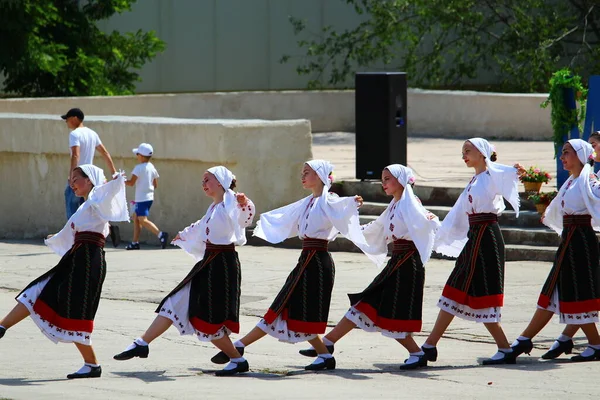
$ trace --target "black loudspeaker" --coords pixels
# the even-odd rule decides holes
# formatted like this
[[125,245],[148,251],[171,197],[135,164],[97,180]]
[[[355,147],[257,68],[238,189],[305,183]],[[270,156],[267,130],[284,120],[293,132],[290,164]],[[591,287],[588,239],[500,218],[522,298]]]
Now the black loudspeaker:
[[396,163],[406,165],[407,161],[407,84],[406,73],[398,72],[377,72],[373,73],[356,73],[355,80],[356,163],[356,178],[363,180],[368,179],[381,179],[381,172],[386,166]]

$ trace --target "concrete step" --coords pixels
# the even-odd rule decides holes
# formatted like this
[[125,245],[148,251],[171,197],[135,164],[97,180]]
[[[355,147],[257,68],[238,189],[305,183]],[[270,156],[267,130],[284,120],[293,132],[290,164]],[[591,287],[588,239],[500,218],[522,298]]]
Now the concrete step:
[[[558,246],[560,242],[560,236],[550,229],[543,227],[534,227],[536,228],[527,227],[501,226],[501,230],[506,244],[518,244],[536,246]],[[376,216],[366,215],[360,215],[360,224],[366,224],[378,218]]]
[[[533,246],[521,244],[507,244],[505,247],[506,261],[538,261],[553,262],[557,247],[553,246]],[[302,245],[301,240],[297,237],[288,239],[278,245],[273,245],[259,238],[252,236],[252,230],[247,228],[248,245],[259,246],[269,246],[281,248],[301,249]],[[341,251],[352,252],[361,252],[351,241],[342,237],[339,237],[329,244],[329,250],[333,252]],[[436,253],[431,256],[435,258],[450,259]]]
[[[342,196],[361,195],[365,201],[374,202],[389,203],[391,198],[384,193],[381,187],[381,183],[376,181],[369,181],[350,180],[333,183],[332,190]],[[438,206],[452,206],[456,201],[464,189],[460,188],[435,187],[415,185],[414,192],[420,199],[424,205],[429,206],[433,205]],[[535,206],[531,201],[527,200],[527,195],[524,193],[520,193],[521,203],[521,210],[535,210]],[[506,202],[507,210],[513,208]]]
[[[520,213],[519,218],[516,218],[514,210],[505,210],[499,217],[499,223],[504,226],[525,227],[534,227],[541,228],[545,226],[540,221],[541,216],[537,211],[521,210]],[[371,202],[365,202],[360,209],[360,213],[361,217],[366,216],[378,216],[385,211],[389,203]],[[442,220],[446,217],[452,206],[432,206],[425,206],[430,211],[436,215]]]

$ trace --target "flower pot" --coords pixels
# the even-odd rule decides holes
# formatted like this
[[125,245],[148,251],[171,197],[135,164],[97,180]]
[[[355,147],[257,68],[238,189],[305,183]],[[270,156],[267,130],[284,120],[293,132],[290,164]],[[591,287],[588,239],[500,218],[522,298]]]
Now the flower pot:
[[539,214],[543,215],[545,211],[548,206],[548,204],[544,204],[540,203],[539,204],[535,204],[536,209]]
[[539,193],[540,190],[543,184],[542,182],[523,182],[524,187],[526,192],[530,192]]

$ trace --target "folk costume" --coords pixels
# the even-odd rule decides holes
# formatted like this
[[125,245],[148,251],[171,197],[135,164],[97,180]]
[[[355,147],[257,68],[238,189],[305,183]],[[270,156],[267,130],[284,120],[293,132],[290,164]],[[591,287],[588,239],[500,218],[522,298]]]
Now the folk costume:
[[[395,339],[405,339],[414,332],[420,332],[422,323],[422,305],[425,273],[424,264],[430,259],[435,237],[435,232],[439,225],[439,220],[425,209],[413,192],[412,188],[415,178],[411,169],[395,163],[385,168],[405,187],[399,201],[393,200],[382,214],[374,221],[362,227],[367,243],[383,252],[387,252],[388,244],[393,243],[392,256],[385,267],[365,290],[360,293],[348,295],[351,306],[344,318],[367,332],[380,332],[383,336]],[[417,367],[424,356],[423,351],[409,356],[403,368],[410,369]],[[316,351],[312,348],[300,350],[300,354],[311,357],[316,356]],[[331,353],[334,349],[334,344],[325,336],[323,340]]]
[[109,233],[109,221],[130,221],[125,194],[125,177],[120,174],[112,181],[105,183],[104,173],[100,168],[87,164],[79,167],[88,177],[94,186],[87,199],[69,219],[61,231],[45,241],[46,245],[62,257],[57,265],[30,283],[16,298],[29,310],[31,318],[45,335],[54,342],[78,343],[91,346],[91,335],[106,273],[106,264],[104,248],[105,238]]
[[[239,332],[239,318],[241,275],[241,267],[235,247],[246,244],[245,228],[251,224],[255,213],[255,206],[249,198],[245,205],[240,205],[233,190],[229,189],[235,176],[223,165],[207,169],[225,190],[223,201],[211,204],[202,218],[179,233],[179,239],[173,242],[193,257],[197,262],[188,274],[161,302],[155,311],[158,315],[170,320],[181,335],[195,335],[200,341],[210,342]],[[139,338],[123,352],[113,357],[118,360],[125,360],[135,357],[147,358],[149,351],[148,344]]]
[[438,218],[431,218],[431,214],[424,208],[411,189],[415,179],[411,169],[398,164],[386,167],[404,188],[401,198],[397,201],[393,200],[377,219],[363,227],[363,232],[368,244],[386,251],[388,243],[393,243],[392,256],[383,270],[363,292],[349,295],[351,306],[345,317],[362,329],[369,332],[381,332],[383,336],[401,340],[415,332],[420,332],[422,324],[422,304],[425,273],[424,265],[430,258],[434,243],[435,233],[440,224]]
[[[594,156],[593,146],[580,139],[568,140],[584,167],[578,177],[570,176],[547,208],[542,222],[561,236],[561,242],[558,248],[553,265],[543,286],[536,307],[559,315],[560,323],[574,325],[594,324],[599,322],[598,313],[600,309],[600,283],[599,244],[595,232],[600,230],[600,183],[589,162]],[[600,346],[591,346],[581,355],[573,357],[573,361],[588,361],[600,356]],[[531,339],[520,336],[513,345],[523,352],[528,352]]]
[[383,264],[388,250],[380,246],[376,248],[368,245],[361,230],[359,222],[357,205],[354,197],[340,197],[329,193],[331,182],[329,177],[333,170],[333,165],[324,160],[314,160],[306,162],[317,174],[325,186],[320,197],[309,196],[290,205],[262,214],[253,235],[272,243],[278,243],[290,237],[298,235],[303,241],[303,249],[297,264],[288,277],[283,287],[257,326],[270,335],[284,342],[293,343],[311,340],[325,332],[328,319],[335,272],[334,262],[327,250],[329,241],[333,241],[339,232],[352,241],[373,261],[379,265]]
[[194,334],[200,341],[212,341],[233,333],[239,333],[239,319],[241,272],[241,267],[235,246],[242,246],[246,244],[245,228],[252,224],[256,208],[250,198],[244,206],[238,204],[234,191],[229,188],[235,176],[226,167],[220,166],[207,169],[226,190],[223,202],[210,205],[204,217],[179,233],[181,239],[172,242],[196,259],[197,263],[186,277],[163,300],[156,309],[157,314],[172,320],[181,335]]
[[[33,321],[46,336],[55,343],[62,342],[91,346],[95,315],[97,311],[106,274],[106,264],[104,248],[105,238],[109,233],[109,221],[129,221],[125,191],[125,178],[120,172],[112,182],[105,183],[105,176],[101,169],[90,164],[85,164],[78,167],[89,179],[93,186],[87,198],[71,216],[62,230],[45,241],[46,245],[62,257],[57,265],[30,283],[17,295],[16,300],[25,307]],[[68,379],[101,377],[101,365],[86,362],[77,372],[67,375]],[[4,336],[6,328],[0,325],[0,338]]]
[[505,208],[503,198],[509,202],[518,216],[519,212],[518,179],[516,168],[499,164],[490,160],[493,150],[492,146],[483,138],[468,139],[481,153],[485,158],[487,169],[473,177],[442,223],[436,237],[435,250],[444,255],[457,258],[455,266],[444,288],[438,303],[439,308],[460,318],[477,322],[499,322],[501,318],[501,308],[503,304],[505,255],[504,242],[498,223],[498,216]]

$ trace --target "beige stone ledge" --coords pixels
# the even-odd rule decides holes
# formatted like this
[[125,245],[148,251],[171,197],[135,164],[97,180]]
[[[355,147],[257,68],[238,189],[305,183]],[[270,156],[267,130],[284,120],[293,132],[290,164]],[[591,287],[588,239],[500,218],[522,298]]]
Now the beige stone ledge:
[[[134,96],[15,99],[0,100],[0,112],[25,113],[62,114],[72,107],[81,107],[86,114],[105,115],[137,115],[182,118],[257,118],[269,120],[294,119],[310,119],[313,132],[355,131],[355,103],[353,90],[343,91],[298,91],[264,92],[198,93],[139,95]],[[408,93],[408,129],[410,135],[425,135],[443,138],[483,136],[504,139],[542,140],[551,137],[551,130],[549,109],[540,109],[539,104],[548,96],[544,94],[510,94],[464,91],[442,91],[410,89]]]
[[[200,218],[210,203],[201,188],[202,173],[209,167],[220,164],[228,167],[237,175],[238,190],[246,193],[256,203],[258,213],[269,210],[299,199],[308,194],[302,189],[299,179],[303,162],[312,158],[310,122],[306,120],[272,121],[248,120],[199,120],[143,117],[91,116],[85,119],[86,125],[97,131],[114,160],[116,167],[130,173],[137,162],[131,150],[142,142],[149,142],[154,146],[155,156],[152,161],[161,175],[150,217],[161,229],[174,233]],[[2,183],[0,237],[9,238],[42,237],[61,228],[66,221],[63,196],[69,165],[68,132],[64,122],[56,115],[0,114],[0,179]],[[121,224],[125,238],[130,238],[132,228],[130,224]],[[96,152],[94,163],[108,171],[100,154]],[[134,188],[128,188],[128,200],[134,200]],[[157,240],[146,235],[146,239]]]

